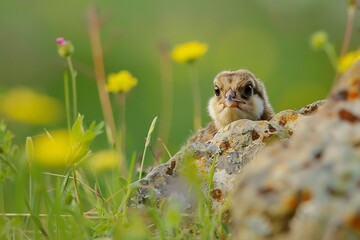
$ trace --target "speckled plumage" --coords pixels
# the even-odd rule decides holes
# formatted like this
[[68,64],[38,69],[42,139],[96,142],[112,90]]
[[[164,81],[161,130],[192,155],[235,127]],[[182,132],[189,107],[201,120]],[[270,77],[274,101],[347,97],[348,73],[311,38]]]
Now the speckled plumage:
[[261,81],[257,79],[250,71],[242,69],[235,71],[222,71],[214,78],[215,91],[215,95],[209,99],[208,110],[212,120],[206,127],[201,129],[193,136],[189,139],[189,143],[198,141],[201,142],[205,142],[213,138],[218,130],[234,121],[241,119],[260,120],[270,120],[274,115],[273,108],[269,102],[265,87]]

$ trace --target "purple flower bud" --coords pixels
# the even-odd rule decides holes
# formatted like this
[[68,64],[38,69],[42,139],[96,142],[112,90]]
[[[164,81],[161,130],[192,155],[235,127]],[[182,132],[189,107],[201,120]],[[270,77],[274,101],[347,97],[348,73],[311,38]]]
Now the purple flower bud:
[[67,57],[71,56],[74,51],[74,48],[71,42],[61,37],[57,38],[56,40],[58,48],[58,52],[61,57]]
[[60,37],[56,39],[57,44],[60,45],[65,45],[67,42],[64,38]]

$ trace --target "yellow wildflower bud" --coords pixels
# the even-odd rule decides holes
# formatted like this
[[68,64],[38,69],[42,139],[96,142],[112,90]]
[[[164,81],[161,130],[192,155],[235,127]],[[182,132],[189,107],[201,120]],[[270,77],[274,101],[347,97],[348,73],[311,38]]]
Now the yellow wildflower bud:
[[311,46],[315,49],[319,49],[323,48],[326,43],[328,42],[328,38],[327,33],[322,31],[319,31],[312,34],[310,41]]
[[113,73],[108,76],[107,90],[110,92],[119,93],[126,93],[130,91],[133,87],[137,85],[137,79],[132,76],[130,72],[123,70],[124,71],[120,71],[117,73]]
[[68,57],[72,55],[74,51],[74,48],[71,42],[62,38],[57,38],[56,40],[58,48],[58,54],[62,57]]
[[26,153],[27,159],[29,163],[30,164],[31,164],[34,158],[34,147],[33,142],[31,137],[27,137],[26,140]]
[[340,73],[344,72],[351,67],[351,65],[355,63],[356,61],[360,60],[360,50],[358,50],[356,51],[347,53],[346,55],[340,57],[338,64],[338,70]]
[[91,168],[98,172],[114,169],[118,167],[119,165],[119,158],[120,156],[118,152],[109,150],[104,150],[106,151],[101,151],[96,153],[90,158],[89,163]]
[[200,43],[195,41],[191,41],[193,42],[189,42],[178,45],[173,49],[172,54],[172,58],[175,62],[182,63],[190,63],[194,61],[202,56],[206,53],[208,48],[207,44]]
[[45,125],[49,125],[57,123],[62,119],[63,115],[63,109],[61,103],[56,99],[49,96],[39,94],[30,89],[26,88],[14,88],[3,95],[0,99],[0,112],[8,119],[20,122],[31,124]]

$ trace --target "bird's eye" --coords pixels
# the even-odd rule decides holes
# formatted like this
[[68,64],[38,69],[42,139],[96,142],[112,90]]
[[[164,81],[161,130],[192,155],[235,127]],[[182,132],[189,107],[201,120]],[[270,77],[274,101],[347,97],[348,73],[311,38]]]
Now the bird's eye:
[[248,84],[244,87],[243,92],[244,97],[248,98],[249,97],[253,95],[253,88],[251,84]]
[[218,96],[220,95],[220,90],[216,85],[215,87],[215,95]]

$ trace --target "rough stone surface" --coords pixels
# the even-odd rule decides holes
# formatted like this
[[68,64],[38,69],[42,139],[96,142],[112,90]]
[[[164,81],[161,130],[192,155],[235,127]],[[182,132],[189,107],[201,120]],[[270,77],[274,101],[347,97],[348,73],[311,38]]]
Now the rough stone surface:
[[[360,61],[342,76],[339,82],[332,91],[325,105],[315,114],[303,119],[296,129],[292,138],[285,142],[279,142],[269,145],[255,158],[242,176],[238,176],[239,181],[235,190],[233,215],[234,239],[360,239],[360,94]],[[306,113],[309,109],[297,111],[301,114]]]
[[[189,181],[183,173],[187,171],[183,166],[188,163],[187,159],[191,158],[191,162],[199,177],[202,181],[201,187],[204,193],[210,192],[211,198],[214,207],[220,206],[234,188],[234,183],[237,176],[244,168],[257,154],[261,150],[271,141],[285,141],[292,135],[300,122],[323,105],[325,101],[318,101],[297,111],[291,110],[285,110],[275,115],[271,121],[253,121],[245,119],[234,122],[220,130],[213,139],[206,143],[196,142],[190,144],[182,149],[166,163],[156,167],[145,177],[139,181],[135,182],[132,186],[135,190],[135,194],[130,201],[130,205],[134,207],[141,207],[147,204],[151,196],[155,196],[157,201],[167,198],[171,195],[175,195],[176,199],[181,202],[184,210],[191,210],[196,203],[195,193],[190,191]],[[212,189],[209,191],[207,180],[212,168],[212,162],[216,157],[215,170],[212,185]]]

